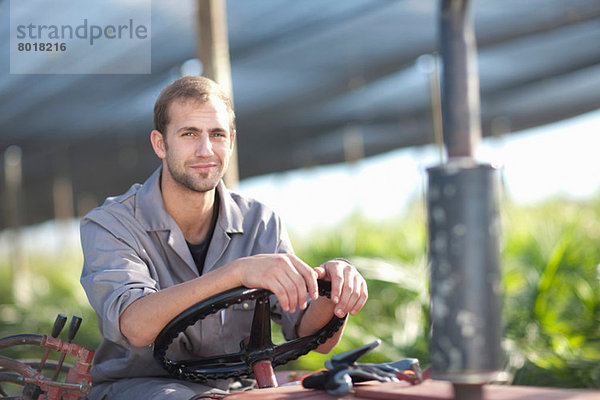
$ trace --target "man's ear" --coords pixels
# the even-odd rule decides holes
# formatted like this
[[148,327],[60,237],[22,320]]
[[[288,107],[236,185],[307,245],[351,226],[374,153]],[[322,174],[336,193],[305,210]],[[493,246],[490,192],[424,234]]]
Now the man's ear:
[[230,133],[230,151],[234,151],[233,150],[235,144],[236,136],[236,131],[234,128]]
[[153,130],[150,137],[153,149],[156,154],[160,159],[164,159],[166,156],[166,147],[163,134],[157,130]]

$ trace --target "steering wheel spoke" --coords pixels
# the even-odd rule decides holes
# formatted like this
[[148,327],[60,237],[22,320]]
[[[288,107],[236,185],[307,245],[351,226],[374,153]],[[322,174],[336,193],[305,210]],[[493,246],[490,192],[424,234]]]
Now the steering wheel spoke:
[[269,296],[265,296],[261,298],[257,298],[253,318],[250,336],[246,347],[246,351],[253,352],[263,349],[272,349],[273,345],[271,337],[271,327],[270,322],[271,318],[270,303]]

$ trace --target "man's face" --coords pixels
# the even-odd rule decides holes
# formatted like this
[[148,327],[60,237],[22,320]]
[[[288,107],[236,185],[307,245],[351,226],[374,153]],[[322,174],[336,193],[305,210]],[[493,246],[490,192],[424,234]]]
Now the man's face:
[[211,99],[205,103],[194,100],[181,100],[173,102],[169,107],[169,124],[162,136],[164,153],[156,152],[164,160],[166,165],[163,169],[175,182],[195,192],[206,192],[215,188],[227,169],[234,142],[235,132],[230,132],[229,116],[224,103],[218,99]]

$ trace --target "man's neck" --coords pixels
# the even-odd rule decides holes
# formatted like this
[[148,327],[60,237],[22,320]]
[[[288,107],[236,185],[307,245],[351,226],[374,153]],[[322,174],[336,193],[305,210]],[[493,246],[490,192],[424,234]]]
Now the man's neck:
[[172,180],[168,175],[163,172],[161,179],[161,187],[162,197],[167,211],[175,221],[180,228],[186,240],[190,243],[197,244],[203,241],[207,234],[213,213],[214,200],[216,188],[206,192],[196,192],[187,188]]

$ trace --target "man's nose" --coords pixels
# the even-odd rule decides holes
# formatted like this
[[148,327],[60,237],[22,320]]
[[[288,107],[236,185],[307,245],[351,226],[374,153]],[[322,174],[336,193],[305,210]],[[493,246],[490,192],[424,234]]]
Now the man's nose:
[[204,134],[199,137],[197,148],[196,151],[196,156],[204,157],[206,156],[210,156],[214,155],[214,153],[212,149],[212,145],[209,136],[210,135]]

